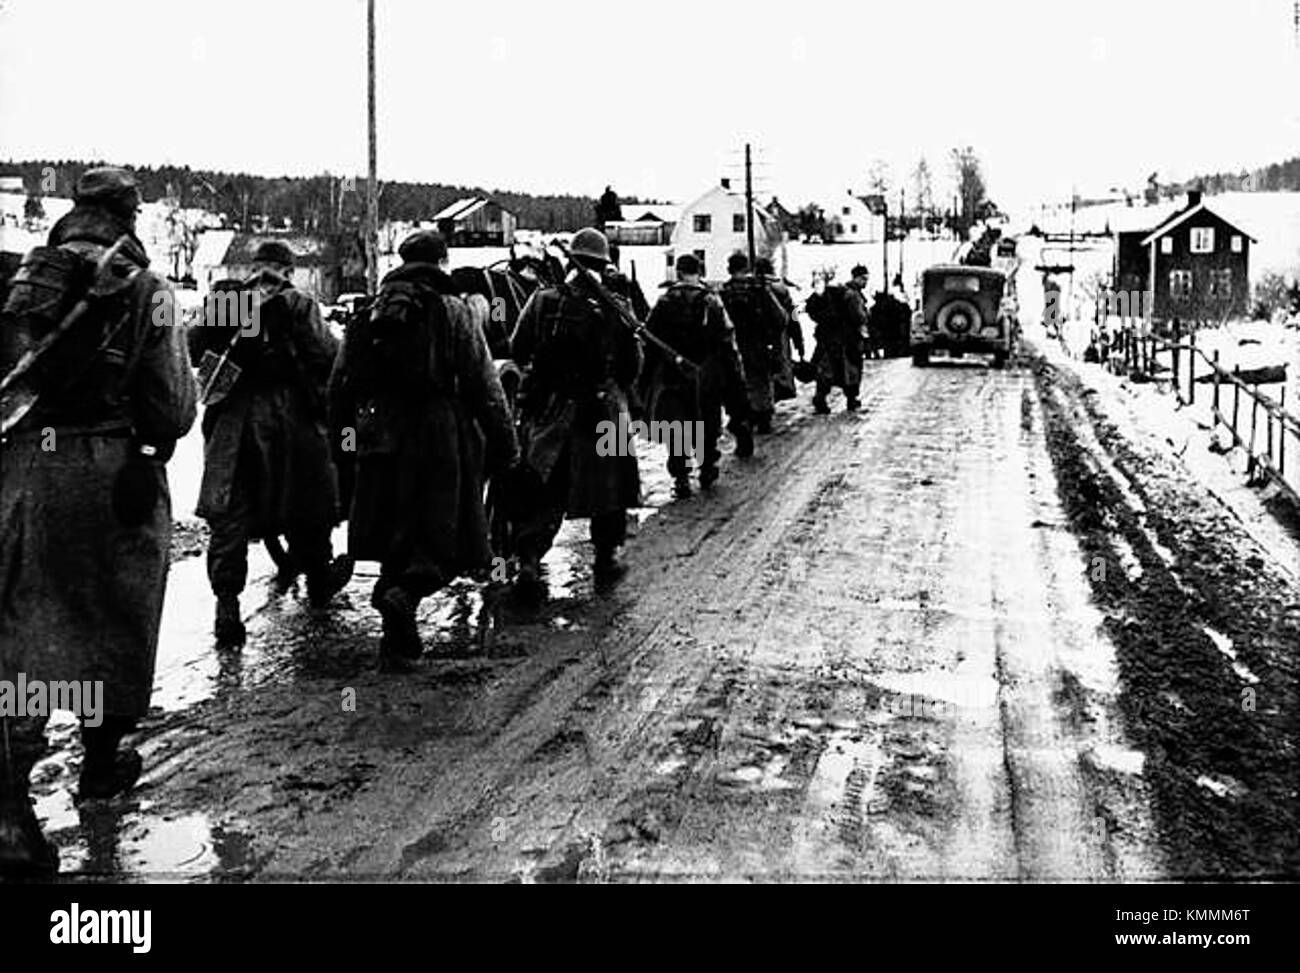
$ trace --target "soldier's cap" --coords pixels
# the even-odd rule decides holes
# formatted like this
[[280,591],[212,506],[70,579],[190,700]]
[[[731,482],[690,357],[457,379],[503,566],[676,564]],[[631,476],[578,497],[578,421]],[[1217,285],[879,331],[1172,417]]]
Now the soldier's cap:
[[610,262],[610,246],[604,233],[592,227],[585,227],[575,233],[570,244],[569,252],[574,257],[584,257],[606,263]]
[[684,275],[699,275],[702,271],[699,259],[694,254],[686,253],[677,257],[675,265],[678,273]]
[[254,263],[262,263],[291,268],[294,264],[294,254],[290,247],[282,241],[276,240],[268,240],[260,243],[255,250],[253,256]]
[[747,256],[739,252],[735,252],[728,258],[727,269],[729,273],[735,273],[742,272],[748,269],[749,263]]
[[90,204],[105,205],[124,210],[133,211],[140,205],[141,198],[136,181],[128,170],[118,167],[95,167],[82,173],[74,189],[74,202],[78,204]]
[[774,273],[774,266],[772,260],[766,257],[758,257],[755,261],[755,272],[764,275],[770,275]]
[[398,253],[403,262],[438,264],[448,256],[447,244],[440,234],[432,230],[418,230],[407,236],[399,246]]
[[869,269],[863,265],[859,264],[852,268],[850,276],[853,277],[869,277]]

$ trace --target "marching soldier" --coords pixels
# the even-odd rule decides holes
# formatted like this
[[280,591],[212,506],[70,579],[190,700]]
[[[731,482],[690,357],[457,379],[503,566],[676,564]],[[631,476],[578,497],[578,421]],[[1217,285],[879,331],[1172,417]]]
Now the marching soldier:
[[745,254],[735,253],[727,260],[730,279],[721,286],[721,298],[734,327],[744,369],[747,404],[754,432],[769,433],[775,404],[773,383],[774,363],[777,344],[785,323],[778,319],[778,312],[762,283],[749,274],[749,263]]
[[442,236],[427,230],[411,234],[398,249],[403,263],[385,277],[371,309],[350,326],[330,384],[331,409],[336,430],[355,430],[357,461],[355,492],[349,518],[349,553],[356,558],[379,561],[382,568],[371,599],[384,620],[379,660],[383,671],[408,671],[422,652],[415,615],[419,601],[458,576],[486,568],[492,562],[483,492],[485,474],[515,470],[520,453],[506,397],[493,364],[482,325],[447,273],[448,250]]
[[810,314],[816,322],[814,337],[816,345],[812,359],[816,375],[816,389],[813,401],[815,411],[819,414],[829,413],[827,397],[833,387],[842,388],[846,401],[846,411],[856,411],[859,407],[859,389],[864,348],[867,332],[867,315],[863,293],[868,281],[868,270],[859,264],[853,268],[851,282],[844,286],[829,284],[821,294],[809,299]]
[[780,401],[795,398],[797,394],[797,387],[794,376],[794,356],[791,350],[796,351],[800,360],[806,355],[802,331],[795,312],[795,305],[789,287],[785,281],[775,276],[773,263],[768,257],[759,257],[755,263],[756,275],[772,295],[783,317],[784,323],[776,343],[776,362],[773,369],[774,401]]
[[330,534],[339,520],[337,479],[326,421],[325,390],[333,364],[335,343],[322,321],[316,301],[291,285],[293,253],[282,241],[266,241],[254,253],[254,275],[249,281],[255,315],[250,327],[201,327],[194,333],[195,350],[223,356],[238,372],[220,401],[209,398],[204,412],[205,462],[197,513],[209,522],[208,577],[217,600],[214,633],[220,643],[239,644],[246,637],[238,600],[246,582],[248,545],[251,539],[287,535],[290,559],[306,576],[309,601],[320,608],[348,583],[353,569],[350,558],[333,556]]
[[[103,685],[99,714],[81,712],[84,755],[78,794],[80,800],[110,798],[131,789],[143,768],[140,755],[119,743],[149,707],[169,555],[172,519],[165,464],[194,421],[196,390],[182,331],[175,326],[171,287],[153,271],[134,229],[140,197],[131,174],[115,167],[86,171],[76,185],[74,208],[52,228],[47,247],[32,251],[13,284],[0,331],[0,374],[16,376],[23,351],[60,325],[74,321],[28,374],[35,402],[24,415],[5,409],[2,421],[9,430],[0,464],[0,679]],[[0,717],[0,877],[32,877],[57,872],[58,856],[41,833],[29,799],[29,772],[44,750],[47,713]],[[93,271],[88,311],[78,318],[50,308],[69,308],[88,293],[71,267]]]
[[[700,261],[692,254],[683,254],[676,260],[677,281],[669,287],[650,312],[648,330],[692,364],[681,366],[653,345],[646,348],[646,366],[641,378],[650,421],[681,423],[680,428],[696,428],[687,424],[701,423],[704,442],[697,444],[700,488],[708,489],[717,481],[720,455],[717,444],[721,429],[723,404],[728,389],[743,388],[744,375],[732,325],[720,298],[702,282]],[[686,454],[670,454],[667,464],[677,498],[690,497],[691,489]]]
[[[629,395],[643,362],[639,340],[608,301],[623,301],[605,288],[601,276],[609,265],[609,245],[603,233],[589,226],[574,235],[571,246],[572,268],[562,283],[536,291],[524,307],[511,342],[513,359],[527,370],[520,401],[524,459],[544,485],[536,505],[515,523],[519,568],[515,591],[525,600],[534,601],[543,594],[539,562],[551,546],[565,515],[590,518],[590,534],[595,550],[596,581],[611,582],[623,572],[614,555],[625,539],[627,509],[640,503],[639,471],[631,438],[621,434],[629,425]],[[618,429],[616,450],[598,448],[604,432]]]

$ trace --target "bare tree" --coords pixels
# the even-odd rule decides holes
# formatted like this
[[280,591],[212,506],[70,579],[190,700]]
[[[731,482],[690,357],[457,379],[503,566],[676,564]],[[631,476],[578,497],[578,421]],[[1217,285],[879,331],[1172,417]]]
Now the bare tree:
[[951,154],[957,191],[959,211],[957,215],[958,230],[963,238],[968,238],[971,226],[977,219],[982,205],[986,200],[986,188],[979,157],[971,146],[960,148],[954,148]]

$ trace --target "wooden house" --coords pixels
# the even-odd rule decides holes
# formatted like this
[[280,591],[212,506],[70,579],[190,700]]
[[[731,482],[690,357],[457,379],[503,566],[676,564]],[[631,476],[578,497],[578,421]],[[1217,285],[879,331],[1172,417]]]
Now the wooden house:
[[495,200],[485,197],[466,197],[448,206],[432,217],[438,230],[450,246],[510,246],[514,242],[517,225],[516,216]]
[[1117,231],[1114,258],[1113,288],[1121,294],[1142,294],[1147,320],[1169,321],[1175,318],[1191,321],[1243,316],[1249,308],[1249,257],[1251,245],[1257,241],[1242,229],[1211,210],[1197,190],[1188,193],[1187,204],[1150,227]]

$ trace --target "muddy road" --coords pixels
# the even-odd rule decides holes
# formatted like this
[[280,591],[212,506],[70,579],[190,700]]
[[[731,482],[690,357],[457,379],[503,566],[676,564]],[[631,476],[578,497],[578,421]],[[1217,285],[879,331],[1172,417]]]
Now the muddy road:
[[[1113,880],[1297,873],[1296,645],[1300,645],[1300,589],[1218,505],[1167,461],[1116,436],[1075,383],[1032,359],[1001,372],[973,362],[919,369],[897,360],[867,364],[861,413],[815,417],[805,396],[780,408],[775,431],[749,461],[727,456],[716,492],[670,503],[661,473],[625,558],[631,570],[613,591],[593,592],[581,523],[547,561],[553,597],[539,613],[523,616],[501,594],[464,581],[424,604],[421,626],[431,650],[414,676],[381,676],[374,669],[379,620],[368,606],[369,564],[330,612],[311,612],[300,589],[276,590],[268,560],[244,599],[250,639],[241,652],[215,651],[201,557],[173,565],[153,714],[143,732],[146,776],[129,801],[78,813],[65,795],[74,773],[74,727],[61,723],[58,752],[37,769],[40,810],[71,874],[149,879],[478,880]],[[1243,710],[1242,688],[1258,692],[1255,709]]]

